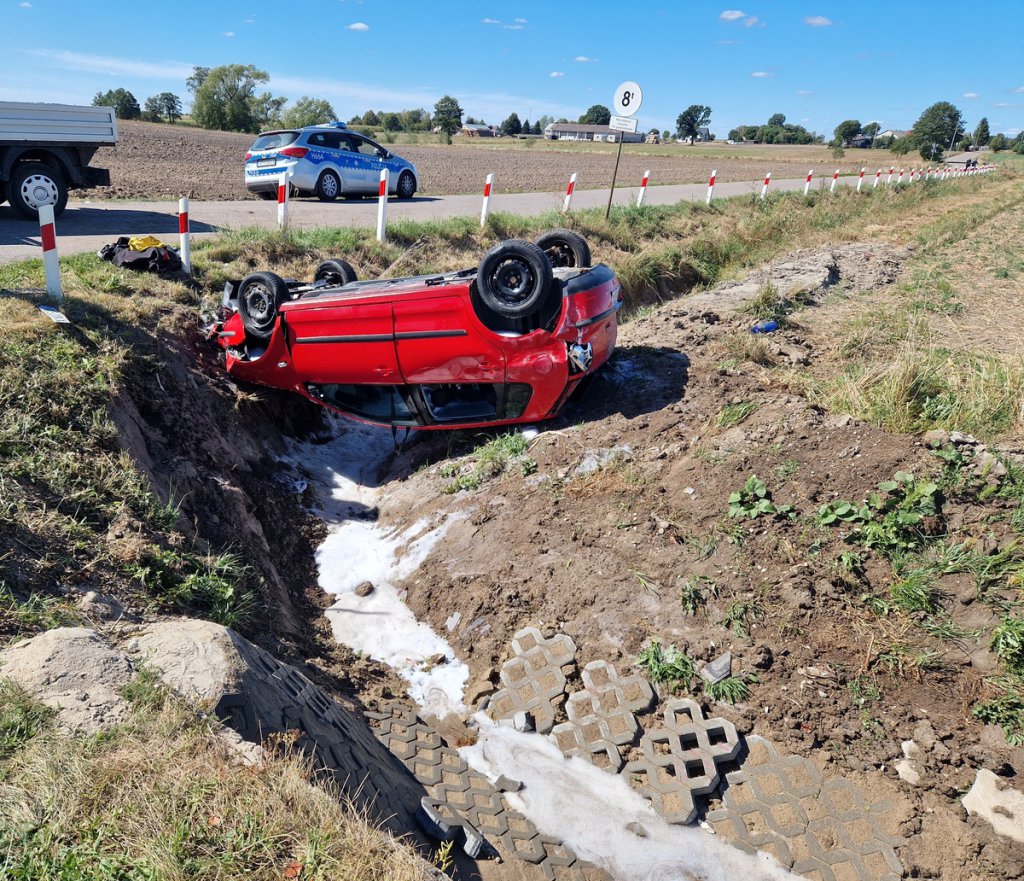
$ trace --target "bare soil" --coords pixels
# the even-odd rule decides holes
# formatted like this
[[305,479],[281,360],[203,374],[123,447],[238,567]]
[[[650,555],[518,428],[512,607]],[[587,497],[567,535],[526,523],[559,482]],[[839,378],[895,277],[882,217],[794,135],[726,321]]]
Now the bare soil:
[[[110,169],[112,186],[76,191],[76,198],[103,199],[176,199],[184,195],[197,200],[236,200],[249,198],[243,182],[243,156],[253,142],[253,135],[205,130],[186,126],[120,121],[120,144],[98,150],[92,164]],[[614,148],[580,144],[578,150],[561,145],[549,150],[543,142],[530,147],[461,142],[457,139],[452,145],[394,145],[389,148],[418,166],[424,195],[449,195],[481,192],[486,175],[493,172],[498,192],[563,191],[571,174],[577,172],[580,189],[609,187],[615,160]],[[636,185],[648,169],[654,184],[705,183],[713,167],[722,181],[760,181],[770,169],[776,178],[806,175],[809,152],[818,155],[819,175],[842,165],[843,173],[854,173],[864,161],[879,164],[889,161],[889,153],[853,151],[839,163],[829,157],[823,147],[763,148],[764,156],[751,156],[752,148],[737,149],[738,156],[709,156],[683,146],[653,150],[639,145],[624,148],[619,171],[619,181]]]

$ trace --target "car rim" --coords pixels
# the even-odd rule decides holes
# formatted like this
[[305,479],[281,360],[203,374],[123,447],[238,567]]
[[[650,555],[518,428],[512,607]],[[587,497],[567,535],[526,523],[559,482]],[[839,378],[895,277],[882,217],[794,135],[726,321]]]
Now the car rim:
[[22,183],[20,191],[24,203],[32,209],[38,209],[40,205],[47,204],[56,205],[58,198],[58,188],[53,180],[43,175],[36,174],[29,177]]
[[413,182],[411,176],[407,175],[403,175],[401,179],[401,195],[405,197],[411,196],[413,192]]
[[500,299],[511,304],[520,303],[527,299],[532,290],[535,283],[535,275],[528,263],[522,260],[513,258],[505,261],[498,266],[490,276],[491,287]]
[[575,258],[571,247],[565,244],[558,243],[552,245],[545,249],[545,251],[553,267],[571,267],[575,266]]
[[329,174],[324,177],[322,184],[322,189],[325,195],[329,197],[337,195],[338,189],[338,183],[336,178],[332,175]]
[[273,298],[269,290],[261,284],[256,283],[249,286],[246,291],[245,298],[248,313],[253,322],[261,327],[266,324],[272,315],[273,305]]

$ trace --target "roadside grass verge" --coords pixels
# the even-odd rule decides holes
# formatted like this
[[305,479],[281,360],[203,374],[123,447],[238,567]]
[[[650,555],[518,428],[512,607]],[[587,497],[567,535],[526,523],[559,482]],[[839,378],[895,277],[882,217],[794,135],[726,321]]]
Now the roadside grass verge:
[[131,720],[103,735],[67,737],[48,729],[49,712],[0,681],[0,876],[17,881],[77,881],[90,877],[126,881],[177,881],[182,878],[216,878],[225,881],[286,878],[418,881],[427,877],[424,864],[387,834],[373,826],[332,781],[326,780],[283,738],[259,765],[240,769],[210,717],[201,717],[158,687],[141,689]]

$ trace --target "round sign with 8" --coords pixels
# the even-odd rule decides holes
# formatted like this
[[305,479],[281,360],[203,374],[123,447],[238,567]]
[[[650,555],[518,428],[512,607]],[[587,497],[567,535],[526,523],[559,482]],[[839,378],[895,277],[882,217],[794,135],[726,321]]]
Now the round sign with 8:
[[613,111],[615,115],[630,117],[637,113],[641,105],[643,96],[641,88],[636,82],[626,81],[617,88],[613,102]]

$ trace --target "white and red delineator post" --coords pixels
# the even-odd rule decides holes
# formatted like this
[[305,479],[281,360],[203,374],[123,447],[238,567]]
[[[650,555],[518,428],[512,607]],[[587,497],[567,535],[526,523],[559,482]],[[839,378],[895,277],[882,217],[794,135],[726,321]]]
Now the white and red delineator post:
[[894,167],[890,167],[886,183],[887,185],[891,184],[894,172]]
[[910,172],[909,178],[909,182],[911,185],[914,181],[915,174],[917,170],[915,169],[917,168],[912,168]]
[[191,258],[189,212],[189,201],[187,197],[179,198],[178,215],[179,237],[179,253],[184,272],[191,276]]
[[873,189],[876,189],[878,186],[882,172],[882,168],[879,168],[876,174],[873,185]]
[[901,185],[903,183],[904,175],[904,170],[902,167],[899,172],[899,173],[897,181],[897,185]]
[[807,172],[803,194],[805,197],[808,195],[811,184],[813,173],[813,168]]
[[277,216],[279,229],[282,230],[286,229],[288,224],[288,206],[290,185],[289,187],[287,172],[279,176],[277,194]]
[[862,167],[859,174],[856,192],[860,193],[862,187],[866,169]]
[[645,170],[640,190],[637,196],[636,207],[642,207],[650,177],[650,170]]
[[771,176],[771,172],[768,172],[764,180],[764,181],[760,197],[762,200],[766,198],[770,183]]
[[489,203],[493,186],[494,176],[493,172],[486,175],[483,193],[480,220],[480,224],[481,228],[485,227],[489,210]]
[[62,301],[62,291],[57,250],[56,251],[54,208],[51,203],[38,205],[38,211],[41,243],[43,254],[47,294],[55,299],[59,305]]
[[570,177],[564,198],[562,208],[563,212],[568,212],[570,208],[572,197],[573,195],[578,174],[574,172]]
[[834,192],[836,187],[840,171],[841,170],[837,168],[834,173],[831,184],[830,188],[830,192]]
[[713,193],[717,174],[717,169],[713,169],[709,181],[709,185],[706,200],[706,205],[710,205],[713,197]]
[[378,194],[378,207],[376,237],[378,241],[385,241],[387,218],[387,208],[389,184],[389,171],[386,167],[381,169],[380,176]]

